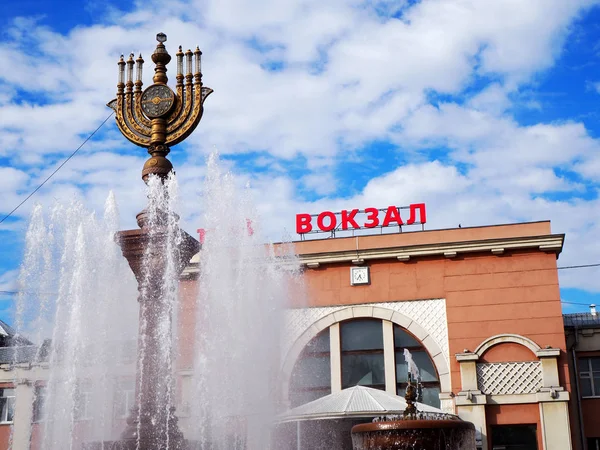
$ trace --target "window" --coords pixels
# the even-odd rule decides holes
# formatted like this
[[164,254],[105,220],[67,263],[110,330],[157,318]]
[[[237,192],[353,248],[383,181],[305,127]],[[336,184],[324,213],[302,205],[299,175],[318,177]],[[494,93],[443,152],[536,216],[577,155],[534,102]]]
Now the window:
[[75,396],[75,412],[74,410],[76,420],[88,420],[92,418],[92,393],[91,386],[86,383],[78,384]]
[[137,361],[137,340],[128,340],[119,343],[118,352],[119,350],[119,363],[124,365],[133,364]]
[[418,367],[421,378],[422,390],[422,397],[421,401],[426,404],[439,408],[440,404],[439,395],[440,391],[439,378],[432,360],[422,344],[414,337],[401,327],[394,325],[394,344],[395,350],[396,372],[397,394],[403,397],[408,383],[408,366],[403,354],[405,348],[409,350],[415,363]]
[[14,389],[10,388],[4,388],[0,390],[0,423],[9,423],[13,422],[15,401],[15,393]]
[[578,358],[578,367],[580,378],[581,397],[589,397],[600,396],[600,357],[590,357],[586,358]]
[[491,434],[492,450],[538,450],[536,425],[532,424],[527,424],[525,425],[511,425],[491,426]]
[[331,393],[330,345],[330,336],[329,329],[326,329],[321,332],[307,344],[297,361],[292,372],[290,383],[290,402],[293,407],[315,400]]
[[594,438],[588,438],[587,441],[587,446],[588,450],[600,450],[600,438],[596,437],[592,437]]
[[[422,343],[411,334],[397,325],[393,326],[394,342],[392,347],[391,339],[384,346],[384,321],[377,319],[363,318],[344,321],[339,323],[339,338],[340,344],[339,353],[330,351],[330,334],[334,329],[337,333],[338,327],[328,328],[319,333],[304,349],[297,360],[291,375],[289,400],[293,408],[331,393],[331,358],[340,357],[341,372],[336,375],[341,378],[342,389],[360,385],[382,390],[386,389],[385,370],[385,360],[391,365],[396,364],[396,383],[398,395],[403,396],[408,382],[407,365],[403,355],[404,349],[409,349],[420,372],[422,389],[422,403],[440,408],[440,385],[438,373],[431,358]],[[386,326],[391,326],[391,322],[386,322]]]
[[385,390],[385,380],[382,321],[378,320],[366,319],[358,319],[340,323],[342,385],[343,389],[354,386],[359,385]]
[[34,393],[33,414],[32,422],[40,422],[45,420],[45,407],[47,392],[47,388],[44,386],[37,386]]
[[117,382],[115,393],[115,398],[114,402],[115,408],[115,418],[127,418],[131,410],[135,404],[135,380],[121,380]]

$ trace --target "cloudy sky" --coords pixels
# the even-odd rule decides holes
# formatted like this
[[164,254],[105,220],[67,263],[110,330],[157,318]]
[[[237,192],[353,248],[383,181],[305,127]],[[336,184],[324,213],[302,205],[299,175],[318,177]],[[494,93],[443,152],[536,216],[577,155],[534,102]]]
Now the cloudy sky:
[[[172,152],[184,196],[183,221],[189,232],[198,228],[202,206],[198,197],[206,156],[216,148],[243,185],[250,185],[269,236],[275,240],[293,234],[295,213],[426,202],[429,229],[551,219],[554,233],[566,233],[565,247],[558,266],[600,263],[599,231],[600,127],[597,106],[600,102],[600,9],[593,0],[419,0],[278,0],[105,1],[23,0],[4,3],[1,17],[0,58],[5,63],[0,75],[0,215],[4,217],[51,173],[111,112],[104,104],[115,96],[117,56],[140,51],[149,63],[157,31],[166,32],[171,55],[179,45],[202,48],[204,83],[216,91],[206,102],[204,118],[196,132]],[[80,196],[89,208],[100,209],[111,188],[118,199],[124,228],[134,227],[134,216],[145,204],[140,172],[145,152],[122,139],[112,120],[31,199],[0,226],[0,291],[13,291],[29,215],[35,202],[47,204]],[[600,268],[559,271],[565,312],[584,310],[590,302],[600,303]],[[0,293],[0,318],[11,321],[14,295]],[[149,85],[152,71],[147,63],[144,84]]]

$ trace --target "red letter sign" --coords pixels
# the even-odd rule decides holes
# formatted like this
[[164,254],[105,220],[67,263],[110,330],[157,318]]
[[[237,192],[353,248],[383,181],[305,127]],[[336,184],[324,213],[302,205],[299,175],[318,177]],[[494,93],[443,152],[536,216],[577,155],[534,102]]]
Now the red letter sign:
[[418,204],[411,204],[410,207],[410,216],[407,222],[408,225],[415,223],[416,219],[416,212],[417,208],[419,210],[419,214],[420,220],[419,222],[423,224],[426,223],[426,212],[425,205],[424,203],[420,203]]
[[341,213],[341,224],[342,230],[347,230],[349,225],[351,225],[354,229],[358,229],[360,227],[354,219],[357,214],[358,214],[359,210],[357,209],[353,209],[349,214],[347,210],[342,210]]
[[386,214],[383,223],[382,227],[388,227],[391,222],[395,222],[399,225],[403,225],[403,222],[400,216],[399,210],[398,210],[396,206],[389,206],[386,212]]
[[[400,207],[393,205],[384,210],[371,207],[363,210],[358,209],[344,210],[338,212],[324,211],[319,214],[312,215],[303,213],[296,215],[296,232],[301,235],[307,233],[332,232],[332,237],[334,237],[336,231],[361,230],[367,229],[388,227],[418,224],[426,224],[426,210],[425,203],[417,203]],[[410,217],[406,223],[401,216],[401,210],[409,209]],[[249,234],[253,232],[251,222],[247,222]],[[313,232],[312,217],[316,217],[316,227]],[[385,211],[384,218],[380,220],[379,215],[380,211]],[[363,221],[362,214],[365,214],[364,224],[359,224],[357,220]],[[401,227],[398,232],[403,232]],[[303,235],[300,239],[304,239]]]
[[364,213],[368,213],[367,220],[368,218],[370,222],[365,222],[364,227],[369,228],[373,228],[379,226],[378,211],[376,208],[366,208]]
[[312,231],[311,216],[305,213],[301,213],[296,215],[296,232],[299,234],[303,234]]
[[[320,213],[317,218],[317,224],[320,230],[325,231],[330,231],[334,229],[336,227],[337,223],[336,217],[334,213],[329,211],[325,211],[321,213]],[[328,217],[330,221],[329,225],[325,226],[324,221],[325,217]]]

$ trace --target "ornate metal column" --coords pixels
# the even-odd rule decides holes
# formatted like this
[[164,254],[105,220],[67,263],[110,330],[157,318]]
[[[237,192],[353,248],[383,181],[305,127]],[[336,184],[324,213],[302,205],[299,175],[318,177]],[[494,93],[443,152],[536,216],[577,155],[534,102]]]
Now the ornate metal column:
[[[132,411],[122,436],[122,441],[113,443],[111,448],[134,449],[139,445],[139,450],[180,450],[187,446],[178,428],[173,406],[158,404],[162,393],[157,391],[165,388],[164,377],[165,369],[155,355],[160,355],[161,337],[159,330],[159,318],[164,318],[168,307],[163,297],[162,284],[167,262],[168,240],[166,228],[168,218],[167,213],[159,213],[150,224],[148,212],[144,210],[136,216],[140,229],[118,232],[117,239],[138,283],[140,310],[140,325],[138,343],[143,343],[143,351],[138,350],[136,385],[139,411]],[[202,117],[204,100],[213,90],[202,86],[201,59],[201,50],[183,52],[180,46],[177,55],[177,71],[175,93],[167,84],[166,67],[171,58],[164,45],[167,36],[161,32],[157,36],[158,43],[151,59],[155,63],[153,84],[142,92],[142,69],[144,61],[141,55],[135,60],[132,53],[126,62],[122,55],[118,63],[119,75],[117,87],[117,97],[107,105],[116,111],[116,122],[123,135],[134,144],[146,148],[151,157],[145,163],[142,172],[142,179],[147,183],[151,175],[159,176],[163,182],[174,168],[167,158],[171,146],[181,142],[193,132]],[[176,253],[176,270],[178,275],[199,249],[199,243],[185,232],[181,231],[182,235],[181,244]]]

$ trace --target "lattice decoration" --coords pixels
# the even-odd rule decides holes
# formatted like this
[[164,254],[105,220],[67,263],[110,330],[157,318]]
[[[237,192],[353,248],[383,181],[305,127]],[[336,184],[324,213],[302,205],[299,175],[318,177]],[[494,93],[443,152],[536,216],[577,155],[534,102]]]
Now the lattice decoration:
[[541,363],[538,361],[531,361],[527,362],[480,363],[476,365],[478,388],[484,394],[498,395],[517,394],[526,394],[538,392],[542,386],[542,376]]
[[[431,299],[429,300],[407,301],[362,304],[350,306],[365,306],[379,307],[399,312],[408,317],[423,327],[436,342],[440,348],[449,365],[449,349],[445,299]],[[296,340],[314,323],[332,313],[348,308],[350,305],[340,306],[305,308],[287,310],[285,314],[285,327],[286,333],[283,354],[284,356]]]

